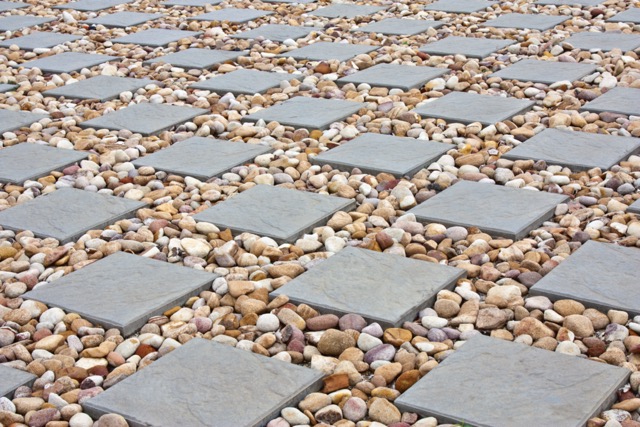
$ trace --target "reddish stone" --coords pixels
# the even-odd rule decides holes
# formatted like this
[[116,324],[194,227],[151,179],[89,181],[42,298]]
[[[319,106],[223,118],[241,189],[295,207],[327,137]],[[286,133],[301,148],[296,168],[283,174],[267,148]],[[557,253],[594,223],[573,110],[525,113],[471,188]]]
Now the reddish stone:
[[157,351],[155,348],[149,345],[145,344],[140,344],[135,353],[137,355],[143,358],[149,354],[154,352]]

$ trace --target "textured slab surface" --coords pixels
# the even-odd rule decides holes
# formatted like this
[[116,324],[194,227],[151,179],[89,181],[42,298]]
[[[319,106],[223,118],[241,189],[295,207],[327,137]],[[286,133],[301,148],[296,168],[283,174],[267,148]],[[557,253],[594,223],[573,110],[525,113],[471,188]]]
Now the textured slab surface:
[[446,68],[439,68],[424,66],[416,66],[393,64],[379,64],[374,66],[339,79],[338,82],[343,84],[348,83],[353,83],[357,84],[366,83],[373,87],[399,88],[407,91],[413,88],[419,88],[429,81],[451,71]]
[[567,200],[567,196],[523,189],[517,189],[495,185],[468,181],[461,181],[410,210],[419,221],[427,223],[439,223],[449,226],[462,226],[466,227],[475,226],[492,235],[508,237],[515,240],[519,240],[527,236],[530,231],[536,228],[551,217],[557,205]]
[[53,18],[38,17],[26,15],[11,15],[4,17],[0,18],[0,31],[14,31],[33,26],[41,25],[56,20]]
[[81,36],[48,32],[32,32],[32,33],[24,36],[11,39],[6,39],[0,42],[0,47],[9,47],[13,45],[16,45],[24,50],[32,50],[38,48],[47,48],[82,38]]
[[640,23],[640,6],[635,8],[631,8],[615,15],[611,18],[607,21],[614,22],[631,22],[636,24]]
[[0,109],[0,134],[27,126],[31,125],[33,123],[49,116],[48,114],[41,114],[22,111],[16,111]]
[[309,15],[329,18],[337,18],[341,17],[348,18],[354,18],[358,16],[367,16],[386,9],[386,7],[357,5],[353,4],[332,4],[328,6],[319,8],[309,14]]
[[423,415],[434,416],[441,422],[466,423],[474,426],[489,427],[552,426],[557,427],[574,427],[586,425],[587,420],[615,401],[615,391],[627,381],[630,372],[622,368],[506,341],[479,335],[470,340],[397,399],[395,403],[402,411],[417,412]]
[[594,6],[603,4],[605,0],[538,0],[534,3],[544,5],[557,5],[555,6],[567,5],[574,6],[572,5],[587,6]]
[[487,9],[488,8],[495,4],[495,2],[483,0],[440,0],[426,6],[424,9],[427,10],[441,11],[455,13],[471,13]]
[[63,97],[69,99],[94,99],[104,101],[117,98],[121,92],[129,91],[135,92],[138,89],[152,83],[159,84],[159,82],[147,79],[143,79],[119,77],[100,75],[83,80],[43,92],[45,96]]
[[433,55],[453,55],[460,54],[474,58],[483,58],[514,43],[512,40],[480,38],[449,36],[445,38],[423,46],[418,50]]
[[20,2],[4,1],[0,1],[0,12],[3,12],[27,7],[31,6],[27,3]]
[[106,9],[122,4],[134,3],[134,0],[80,0],[56,6],[53,8],[66,9],[73,9],[79,11],[97,11]]
[[320,29],[315,28],[295,26],[272,24],[267,24],[258,28],[234,34],[230,37],[242,39],[253,39],[260,37],[273,41],[281,42],[290,39],[299,39],[305,37],[314,31],[318,31]]
[[346,61],[360,54],[368,53],[378,49],[380,46],[358,45],[342,43],[321,42],[317,42],[306,46],[282,53],[280,56],[291,57],[298,59],[319,60],[333,60]]
[[423,167],[438,159],[443,154],[456,146],[430,141],[422,141],[411,138],[370,133],[366,133],[337,147],[324,152],[315,157],[311,158],[311,162],[322,165],[328,164],[335,168],[349,172],[357,166],[363,173],[376,174],[384,172],[400,177],[413,175]]
[[83,128],[88,128],[117,130],[126,129],[144,135],[151,135],[156,134],[185,122],[199,115],[207,114],[208,110],[183,106],[178,106],[163,104],[156,104],[146,103],[144,104],[137,104],[109,113],[97,118],[80,123],[79,126]]
[[579,110],[594,112],[610,112],[628,115],[640,115],[640,89],[625,87],[615,87],[604,94],[589,102],[582,106]]
[[501,157],[514,160],[523,159],[545,160],[549,164],[566,166],[575,171],[586,170],[596,167],[607,170],[627,157],[640,151],[640,138],[595,134],[584,132],[576,132],[554,129],[545,129]]
[[[318,371],[284,362],[200,338],[195,338],[137,373],[127,378],[84,404],[86,411],[96,418],[105,413],[114,412],[123,415],[132,427],[147,426],[189,426],[193,427],[226,426],[264,426],[269,420],[278,416],[281,409],[287,406],[294,406],[308,394],[321,388],[323,374]],[[139,399],[142,394],[146,399]]]
[[627,212],[631,213],[640,214],[640,198],[633,203],[631,204],[627,210]]
[[19,86],[15,84],[0,84],[0,93],[2,93],[10,91],[15,89]]
[[95,25],[102,25],[106,27],[118,27],[122,28],[139,25],[145,22],[161,18],[163,15],[161,14],[130,12],[125,11],[101,16],[83,21],[83,23]]
[[298,74],[291,74],[279,72],[272,72],[260,71],[252,69],[240,69],[235,71],[213,77],[203,81],[198,82],[190,86],[191,88],[208,90],[222,94],[229,92],[236,94],[253,94],[266,92],[268,89],[279,86],[282,81],[288,81],[296,78],[303,79],[302,75]]
[[490,125],[510,118],[531,108],[536,103],[526,100],[497,96],[476,94],[472,93],[452,92],[444,96],[414,109],[414,112],[424,117],[437,118],[441,118],[450,122],[472,123],[477,121],[485,125]]
[[529,29],[544,31],[545,30],[551,29],[571,18],[567,16],[553,16],[541,14],[533,14],[507,13],[496,18],[485,22],[481,26],[489,26],[499,28],[506,28]]
[[207,5],[215,5],[220,4],[223,0],[170,0],[162,3],[163,5],[172,6],[186,6],[203,7]]
[[191,37],[196,37],[202,34],[201,32],[179,30],[161,29],[155,29],[155,28],[142,31],[122,37],[117,38],[112,40],[113,43],[132,44],[155,47],[165,46],[170,43],[175,42],[181,39]]
[[247,54],[247,51],[229,51],[198,48],[192,48],[162,56],[146,61],[145,64],[163,63],[167,63],[177,67],[188,69],[207,69],[228,61],[233,61],[240,56]]
[[296,304],[306,303],[325,313],[343,314],[356,313],[361,315],[370,322],[378,322],[384,327],[401,326],[404,321],[414,321],[417,313],[434,302],[437,294],[440,290],[453,288],[458,279],[465,276],[464,270],[452,267],[371,251],[366,249],[347,247],[270,294],[271,296],[286,295]]
[[134,216],[136,210],[146,206],[144,203],[118,197],[69,188],[64,188],[48,194],[40,196],[30,201],[12,207],[0,212],[0,225],[10,230],[29,230],[39,237],[54,237],[64,244],[77,238],[89,229],[99,229],[120,219]]
[[274,13],[272,12],[250,9],[226,8],[190,17],[191,20],[210,21],[226,21],[234,23],[243,23],[265,16],[271,15]]
[[379,33],[389,35],[414,35],[426,32],[430,28],[438,28],[445,24],[443,22],[424,20],[396,18],[388,18],[377,22],[353,29],[350,31],[358,31],[370,33]]
[[552,84],[556,82],[566,80],[572,82],[581,79],[587,75],[593,73],[597,68],[596,64],[575,63],[561,62],[540,60],[524,59],[517,62],[489,75],[489,77],[500,77],[503,79],[512,79],[524,82],[528,81]]
[[0,182],[22,183],[27,180],[34,180],[55,170],[60,170],[87,157],[87,153],[70,150],[56,148],[39,144],[27,143],[23,143],[6,148],[0,149]]
[[274,3],[291,4],[295,3],[302,4],[307,4],[315,2],[317,0],[264,0],[265,2],[270,3]]
[[252,161],[256,156],[272,151],[269,147],[261,145],[247,144],[240,142],[233,142],[201,137],[193,137],[186,140],[176,143],[165,149],[160,150],[138,159],[133,162],[137,167],[144,166],[152,166],[156,169],[181,175],[191,176],[201,180],[205,180],[223,173],[234,167]]
[[0,397],[6,397],[12,400],[15,389],[24,385],[30,385],[37,377],[27,372],[12,368],[0,365]]
[[263,185],[258,185],[250,189],[227,199],[195,215],[193,219],[213,223],[222,229],[229,228],[235,233],[248,232],[272,238],[279,242],[292,242],[296,239],[320,224],[324,224],[338,210],[349,211],[355,207],[355,201],[349,199]]
[[37,68],[46,73],[69,73],[80,70],[84,68],[89,68],[109,61],[120,60],[121,58],[117,56],[113,56],[97,54],[92,54],[76,52],[64,52],[58,54],[29,61],[17,65],[26,68]]
[[609,33],[587,32],[581,32],[575,34],[564,40],[564,42],[568,43],[577,48],[584,50],[596,50],[609,51],[615,49],[621,49],[623,52],[633,50],[640,47],[640,36],[635,34]]
[[59,307],[69,312],[79,313],[83,317],[106,328],[118,328],[125,337],[132,334],[145,324],[150,317],[160,314],[172,307],[183,304],[190,296],[196,295],[208,288],[218,275],[122,252],[117,252],[71,273],[44,286],[39,287],[23,295],[24,299],[33,299],[44,303],[52,307]]

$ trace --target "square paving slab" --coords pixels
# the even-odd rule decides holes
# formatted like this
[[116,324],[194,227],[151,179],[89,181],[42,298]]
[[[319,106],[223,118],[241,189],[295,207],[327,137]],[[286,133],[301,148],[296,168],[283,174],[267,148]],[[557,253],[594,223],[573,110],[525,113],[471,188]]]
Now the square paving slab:
[[279,242],[292,242],[315,227],[325,223],[336,211],[351,211],[355,206],[355,200],[265,185],[258,185],[248,190],[233,196],[195,215],[194,220],[213,223],[223,229],[228,228],[235,233],[249,232],[262,236],[270,237]]
[[338,18],[342,17],[350,19],[360,16],[367,16],[386,9],[385,7],[375,6],[370,6],[351,4],[332,4],[328,6],[319,8],[308,15],[329,18]]
[[610,22],[629,22],[633,23],[638,24],[640,23],[640,6],[635,8],[631,8],[615,15],[611,18],[607,20]]
[[574,427],[586,425],[588,419],[615,402],[617,389],[625,384],[630,372],[622,368],[498,339],[479,335],[471,339],[443,362],[404,393],[394,402],[401,411],[416,412],[422,415],[436,417],[440,423],[462,423],[482,427],[512,427],[535,426]]
[[301,79],[304,77],[299,74],[291,74],[280,72],[270,72],[251,69],[239,69],[232,72],[215,76],[205,80],[192,84],[191,88],[207,90],[223,95],[228,92],[235,94],[251,94],[262,93],[274,87],[278,87],[282,81],[288,81],[297,78]]
[[302,4],[307,4],[315,2],[317,0],[264,0],[264,2],[269,3],[274,3],[291,4],[295,3]]
[[0,31],[14,31],[33,26],[38,26],[55,20],[55,18],[38,17],[34,16],[24,15],[11,15],[4,17],[0,18]]
[[496,3],[491,1],[481,0],[440,0],[426,6],[423,10],[428,10],[441,11],[453,13],[472,13],[487,9]]
[[610,112],[628,115],[640,115],[640,89],[625,87],[615,87],[604,94],[587,103],[580,108],[581,111],[587,111],[599,113],[602,112]]
[[113,43],[130,44],[135,44],[144,46],[157,47],[165,46],[173,42],[176,42],[184,38],[196,37],[202,34],[202,32],[164,29],[156,29],[154,28],[131,34],[111,40]]
[[443,22],[413,19],[393,18],[389,18],[350,30],[353,32],[379,33],[387,35],[405,35],[410,36],[426,32],[430,28],[438,28],[445,24]]
[[83,317],[106,328],[118,328],[125,337],[135,332],[145,324],[150,317],[161,314],[168,309],[184,303],[189,297],[209,288],[218,275],[122,252],[117,252],[47,284],[22,295],[26,299],[33,299],[54,307],[59,307],[69,312],[79,313]]
[[[317,391],[322,387],[322,373],[312,369],[288,363],[200,338],[195,338],[137,373],[127,378],[83,404],[88,414],[96,418],[103,414],[112,412],[122,414],[132,427],[149,426],[183,426],[198,427],[221,426],[265,426],[270,419],[278,417],[282,408],[295,405],[309,393]],[[181,396],[180,404],[176,405],[176,396]]]
[[30,230],[37,236],[42,238],[51,237],[59,240],[62,244],[67,243],[79,237],[88,230],[95,229],[101,229],[108,225],[121,219],[134,216],[137,210],[148,205],[144,203],[110,195],[101,194],[70,188],[63,188],[0,212],[0,223],[4,228],[16,231],[21,230]]
[[469,227],[474,226],[489,234],[519,240],[527,236],[530,231],[538,227],[545,221],[551,218],[557,205],[566,201],[568,197],[561,195],[523,189],[517,189],[497,185],[467,181],[461,181],[410,210],[416,217],[418,221],[428,223],[440,223],[446,226],[458,226]]
[[39,48],[48,48],[71,41],[77,40],[83,38],[80,36],[76,36],[72,35],[48,32],[32,32],[32,33],[24,36],[10,39],[6,39],[0,42],[0,47],[9,47],[16,44],[20,49],[27,50],[33,50]]
[[0,1],[0,12],[4,12],[17,9],[28,7],[30,6],[30,4],[21,2],[4,1]]
[[136,26],[152,20],[160,19],[164,14],[161,14],[131,12],[124,11],[111,14],[103,15],[90,19],[81,22],[94,25],[102,25],[109,28],[115,27],[122,28]]
[[14,89],[18,88],[18,85],[14,84],[0,84],[0,93],[2,93],[14,90]]
[[33,180],[46,175],[55,170],[60,170],[87,157],[87,153],[71,150],[61,149],[34,143],[22,143],[13,146],[0,149],[0,182],[18,183],[22,183],[27,180]]
[[499,77],[506,80],[511,79],[518,80],[524,82],[528,81],[552,84],[556,82],[565,80],[573,82],[581,79],[587,75],[595,72],[597,66],[593,64],[560,62],[554,61],[524,59],[517,62],[489,75],[489,77]]
[[640,198],[633,203],[631,204],[627,210],[627,212],[631,213],[640,214]]
[[267,122],[276,121],[282,125],[300,128],[315,129],[326,129],[333,123],[344,119],[355,113],[366,104],[356,102],[332,99],[312,98],[299,96],[290,99],[282,103],[243,117],[243,121],[256,122],[261,119]]
[[121,58],[117,56],[113,56],[98,54],[92,54],[76,52],[64,52],[58,54],[33,60],[18,64],[18,67],[33,68],[38,68],[45,73],[69,73],[80,70],[84,68],[89,68],[110,61],[119,61]]
[[377,87],[398,88],[407,91],[413,88],[417,88],[421,87],[429,81],[451,71],[446,68],[439,68],[424,66],[415,66],[395,64],[379,64],[374,66],[339,79],[338,83],[344,84],[349,83],[359,84],[364,83],[368,84],[372,87]]
[[305,27],[284,25],[272,24],[267,24],[254,29],[238,33],[231,36],[232,38],[247,39],[255,39],[259,37],[273,41],[282,42],[288,39],[299,39],[308,36],[311,32],[320,30],[319,28]]
[[157,134],[192,119],[197,116],[207,114],[209,110],[175,105],[143,103],[145,104],[135,104],[90,120],[80,123],[79,126],[83,128],[118,130],[124,129],[147,136]]
[[211,49],[197,48],[190,48],[173,53],[157,57],[153,59],[144,62],[144,64],[167,63],[173,66],[188,69],[208,69],[229,61],[234,61],[239,57],[247,54],[249,51],[228,51]]
[[544,160],[549,164],[565,166],[575,171],[586,170],[597,167],[606,170],[633,154],[640,152],[640,138],[617,136],[553,129],[545,129],[523,143],[519,145],[502,156],[503,158],[515,160],[527,159]]
[[461,54],[473,58],[483,58],[488,56],[501,49],[513,44],[513,40],[494,39],[453,36],[449,36],[445,38],[422,46],[419,50],[430,55],[439,55],[443,56]]
[[610,243],[588,241],[534,285],[531,289],[532,294],[548,296],[552,300],[569,298],[582,302],[587,307],[592,307],[606,311],[613,309],[627,311],[634,316],[640,314],[640,289],[637,285],[637,277],[640,270],[640,249],[633,247],[625,247]]
[[486,125],[490,125],[505,120],[530,109],[536,103],[526,100],[489,95],[484,95],[462,92],[452,92],[444,96],[414,109],[414,112],[424,117],[431,118],[441,118],[449,122],[471,123],[476,121]]
[[49,116],[48,114],[41,114],[22,111],[16,111],[0,109],[0,135],[3,133],[31,125],[31,124]]
[[604,3],[605,0],[540,0],[535,2],[536,4],[545,5],[557,5],[555,6],[567,5],[571,6],[576,5],[584,7],[600,5]]
[[188,18],[189,20],[208,21],[217,21],[219,22],[226,21],[234,23],[244,23],[266,16],[274,14],[272,12],[250,9],[226,8],[198,15]]
[[412,175],[441,156],[449,150],[456,147],[454,145],[435,142],[417,140],[413,138],[401,137],[371,133],[367,133],[311,158],[312,163],[324,165],[328,164],[337,169],[350,172],[354,168],[359,168],[362,172],[374,175],[383,171],[399,177]]
[[633,34],[625,34],[613,32],[604,33],[594,32],[579,32],[564,40],[564,42],[571,44],[573,47],[588,51],[595,50],[609,51],[615,49],[620,49],[624,52],[634,50],[640,46],[640,36]]
[[116,98],[123,92],[128,91],[134,92],[138,89],[152,83],[159,84],[159,82],[147,79],[130,78],[100,75],[93,77],[43,92],[45,96],[63,97],[67,99],[95,99],[102,102]]
[[439,291],[455,287],[457,280],[465,276],[465,271],[457,268],[381,253],[360,248],[347,247],[270,294],[271,296],[286,295],[296,304],[306,303],[325,313],[333,313],[339,315],[350,313],[360,314],[370,322],[378,322],[384,327],[396,327],[407,321],[413,321],[420,310],[433,304]]
[[205,181],[215,176],[220,175],[236,166],[251,162],[257,156],[271,151],[270,147],[260,145],[248,144],[201,137],[192,137],[174,144],[167,148],[155,152],[138,159],[133,162],[136,167],[152,166],[156,169],[180,175],[189,176]]
[[118,5],[132,3],[135,1],[133,0],[80,0],[73,2],[67,3],[62,5],[54,6],[54,8],[63,9],[73,9],[77,11],[85,11],[87,12],[104,10]]
[[13,392],[19,387],[25,385],[31,385],[37,377],[34,375],[28,372],[4,366],[0,364],[0,397],[6,397],[12,400],[13,396]]
[[163,5],[170,6],[182,6],[203,7],[209,5],[215,5],[220,4],[223,0],[170,0],[162,3]]
[[298,59],[305,59],[315,61],[333,60],[346,61],[360,54],[365,54],[377,50],[380,46],[360,45],[343,43],[321,42],[318,42],[296,49],[285,52],[278,56],[291,57]]
[[551,29],[571,18],[568,16],[553,16],[542,14],[532,14],[508,13],[488,21],[480,25],[501,28],[529,29],[543,31]]

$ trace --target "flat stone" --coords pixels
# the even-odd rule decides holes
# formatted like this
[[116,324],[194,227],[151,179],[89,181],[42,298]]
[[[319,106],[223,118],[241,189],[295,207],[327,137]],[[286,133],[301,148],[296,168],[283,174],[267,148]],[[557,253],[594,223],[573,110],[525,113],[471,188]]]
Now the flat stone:
[[393,402],[402,412],[416,412],[425,416],[434,416],[442,423],[457,423],[462,422],[478,426],[522,426],[527,425],[576,427],[586,425],[587,420],[615,402],[617,389],[625,384],[630,372],[622,368],[498,339],[477,334]]
[[636,7],[637,8],[630,8],[626,10],[615,15],[607,20],[610,22],[629,22],[633,23],[638,24],[640,23],[640,8]]
[[635,202],[631,204],[627,210],[627,212],[632,213],[640,214],[640,199],[639,199],[635,201]]
[[0,182],[21,184],[27,180],[35,180],[40,177],[44,176],[55,170],[60,170],[87,157],[87,153],[71,150],[61,149],[39,144],[29,143],[23,143],[0,149]]
[[355,206],[355,200],[265,185],[258,185],[227,199],[195,215],[194,220],[213,223],[221,229],[229,228],[234,233],[250,232],[262,236],[270,237],[279,242],[292,242],[315,227],[325,223],[335,212],[352,210]]
[[627,34],[610,32],[606,33],[590,32],[578,32],[563,41],[572,45],[573,47],[588,51],[595,50],[609,51],[615,49],[620,49],[624,52],[634,50],[640,46],[640,36],[633,34]]
[[244,23],[266,16],[274,14],[272,12],[250,9],[226,8],[190,17],[187,19],[202,21],[216,21],[220,22],[225,21],[233,23]]
[[467,181],[461,181],[408,211],[415,214],[418,221],[429,223],[435,222],[448,226],[478,227],[483,231],[492,235],[507,237],[515,240],[519,240],[527,236],[529,232],[551,218],[557,205],[565,201],[569,198],[562,195]]
[[507,13],[499,16],[491,20],[485,22],[480,26],[485,26],[499,28],[529,29],[543,31],[553,28],[571,18],[568,16],[554,16],[542,14]]
[[163,5],[170,6],[175,6],[196,7],[203,7],[209,5],[215,5],[220,4],[223,0],[169,0],[162,3]]
[[80,70],[84,68],[89,68],[110,61],[118,61],[122,59],[117,56],[113,56],[98,54],[92,54],[77,52],[64,52],[58,54],[29,61],[17,65],[18,67],[33,68],[38,68],[44,73],[69,73]]
[[375,175],[382,172],[388,173],[400,177],[413,175],[425,166],[436,160],[450,149],[455,148],[454,145],[428,141],[423,141],[412,138],[370,133],[366,133],[350,141],[344,142],[339,146],[324,152],[317,156],[310,158],[312,163],[323,165],[328,164],[337,169],[350,172],[354,168],[358,168],[364,173]]
[[119,197],[69,188],[63,188],[58,190],[4,210],[0,212],[0,223],[4,228],[16,231],[21,230],[29,230],[39,237],[52,237],[58,240],[63,244],[76,239],[88,230],[95,229],[100,229],[121,219],[134,216],[135,211],[147,205],[144,203]]
[[407,91],[413,88],[419,88],[425,85],[429,81],[451,71],[446,68],[439,68],[424,66],[417,66],[394,64],[379,64],[342,78],[337,81],[342,84],[350,83],[359,84],[364,83],[368,84],[372,87],[398,88]]
[[299,39],[308,36],[311,32],[320,30],[318,28],[273,24],[267,24],[254,29],[238,33],[231,35],[232,38],[245,39],[254,39],[261,37],[267,40],[282,42],[288,39]]
[[0,18],[0,31],[13,31],[20,30],[27,27],[38,26],[55,20],[55,18],[40,17],[25,15],[11,15]]
[[104,115],[78,124],[81,128],[87,128],[117,130],[125,129],[135,133],[139,133],[146,136],[150,135],[154,135],[190,120],[197,116],[207,114],[209,110],[184,106],[177,106],[173,105],[144,103],[132,105]]
[[489,95],[485,95],[463,92],[452,92],[442,97],[418,107],[412,111],[424,117],[445,119],[448,122],[455,122],[466,123],[479,122],[485,125],[489,125],[506,120],[516,115],[526,111],[533,107],[536,103],[526,100]]
[[208,69],[229,61],[235,61],[238,57],[246,55],[249,51],[230,51],[199,48],[191,48],[158,57],[144,62],[144,64],[167,63],[173,66],[188,69]]
[[636,138],[553,129],[545,129],[523,143],[519,145],[502,156],[503,158],[515,160],[525,159],[544,160],[548,164],[565,166],[575,171],[580,171],[598,167],[604,170],[608,170],[613,166],[633,154],[640,152],[640,140]]
[[303,75],[278,72],[274,72],[260,71],[252,69],[240,69],[235,71],[215,76],[211,78],[192,84],[191,88],[207,90],[223,95],[228,92],[235,94],[247,94],[252,95],[258,93],[262,93],[274,87],[278,87],[283,81],[288,81],[297,78],[302,79]]
[[19,387],[25,385],[31,385],[37,377],[27,372],[4,366],[0,364],[0,397],[6,397],[10,399],[13,397],[13,392]]
[[33,32],[27,35],[11,39],[6,39],[0,42],[0,47],[9,47],[16,44],[20,49],[27,50],[33,50],[39,48],[48,48],[71,41],[77,40],[82,38],[81,36],[77,36],[50,32]]
[[5,1],[0,1],[0,12],[4,12],[22,8],[29,7],[30,5],[31,4],[21,2]]
[[31,125],[31,124],[49,116],[48,114],[33,113],[25,111],[16,111],[4,109],[0,109],[0,134]]
[[636,286],[638,270],[640,272],[640,249],[632,247],[625,247],[614,244],[591,241],[587,242],[530,288],[531,294],[548,296],[553,301],[560,299],[573,299],[581,302],[587,307],[601,309],[605,312],[611,309],[627,311],[633,316],[640,314],[640,289]]
[[153,28],[124,36],[111,40],[113,43],[130,44],[142,45],[143,46],[158,47],[165,46],[173,42],[176,42],[184,38],[196,37],[202,34],[202,32],[164,29],[159,29]]
[[[284,407],[294,406],[308,394],[319,390],[322,386],[322,372],[267,357],[201,338],[195,338],[136,373],[82,404],[87,413],[96,419],[103,414],[112,412],[122,414],[131,426],[152,425],[207,427],[213,424],[217,426],[264,426],[271,419],[276,418]],[[140,396],[149,397],[141,401]]]
[[597,68],[596,64],[574,63],[528,59],[524,59],[489,75],[489,77],[499,77],[506,80],[512,79],[524,82],[529,81],[550,84],[560,81],[576,81],[594,72]]
[[131,12],[123,11],[125,12],[118,12],[111,14],[102,15],[88,20],[80,21],[86,24],[97,25],[101,25],[110,28],[122,28],[140,25],[146,22],[161,18],[164,15],[162,14]]
[[335,3],[325,7],[319,8],[314,11],[309,13],[309,15],[330,18],[339,18],[341,17],[349,19],[361,16],[367,16],[386,9],[387,7],[350,4],[335,4]]
[[218,275],[122,252],[117,252],[50,283],[23,294],[23,298],[42,302],[51,307],[58,307],[70,312],[78,313],[84,318],[105,328],[118,328],[124,336],[129,336],[143,326],[150,317],[160,314],[172,307],[183,304],[190,296],[197,295],[202,291],[209,288]]
[[389,18],[357,28],[350,30],[354,32],[379,33],[387,35],[405,35],[410,36],[426,32],[430,28],[438,28],[445,24],[444,22],[414,19],[394,18]]
[[406,321],[413,321],[420,310],[432,305],[439,290],[454,288],[457,280],[465,276],[465,271],[457,268],[381,253],[360,248],[347,247],[271,293],[270,296],[286,295],[295,304],[308,304],[324,313],[333,313],[339,316],[349,313],[359,314],[369,322],[378,322],[383,328],[399,326]]
[[440,56],[461,54],[473,58],[483,58],[514,43],[512,40],[481,38],[453,36],[449,36],[435,42],[424,45],[419,49],[422,52]]
[[98,11],[110,8],[119,5],[132,3],[136,0],[80,0],[56,6],[53,8],[64,9],[73,9],[77,11],[84,11],[88,12],[93,11]]
[[640,97],[640,89],[625,87],[615,87],[604,94],[587,103],[580,108],[581,111],[587,111],[599,113],[602,112],[609,112],[630,115],[640,115],[640,103],[637,102]]
[[261,119],[267,122],[276,121],[282,125],[300,128],[315,129],[324,129],[328,128],[330,124],[341,120],[355,113],[367,104],[342,100],[303,97],[299,96],[290,99],[282,103],[243,117],[243,121],[255,122]]
[[95,99],[102,102],[116,98],[123,92],[128,91],[135,92],[137,89],[142,88],[149,84],[161,84],[155,80],[120,77],[101,75],[79,81],[42,92],[45,96],[62,97],[69,99]]
[[496,3],[492,1],[480,0],[439,0],[426,6],[424,10],[442,11],[452,13],[472,13],[487,9]]
[[0,84],[0,93],[2,93],[14,90],[19,87],[15,84]]
[[560,6],[565,5],[574,6],[576,5],[584,7],[594,6],[603,4],[605,2],[602,0],[536,0],[535,3],[542,5],[551,5]]
[[220,175],[236,166],[251,162],[257,156],[271,151],[270,147],[261,145],[248,144],[201,137],[192,137],[183,141],[174,144],[167,148],[155,152],[138,159],[133,162],[137,167],[146,166],[151,166],[156,169],[180,175],[189,176],[205,181],[215,176]]
[[264,0],[264,2],[269,3],[294,4],[307,4],[315,2],[317,0]]
[[285,52],[278,56],[291,57],[298,59],[305,59],[315,61],[326,61],[331,60],[346,61],[360,54],[365,54],[377,50],[380,46],[360,45],[343,43],[323,42],[318,42],[296,49]]

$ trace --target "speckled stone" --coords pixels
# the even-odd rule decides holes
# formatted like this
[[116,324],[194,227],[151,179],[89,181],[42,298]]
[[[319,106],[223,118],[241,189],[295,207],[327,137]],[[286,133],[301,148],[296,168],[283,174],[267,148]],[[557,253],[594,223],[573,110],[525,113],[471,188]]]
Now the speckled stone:
[[489,38],[449,36],[435,42],[424,45],[419,49],[421,52],[428,53],[432,55],[454,55],[459,54],[474,58],[483,58],[488,56],[495,52],[513,44],[513,40],[508,40]]
[[37,377],[27,372],[4,366],[0,363],[0,397],[6,397],[11,399],[16,388],[25,385],[30,385]]
[[27,180],[34,180],[55,170],[60,170],[87,157],[87,153],[71,150],[60,149],[39,144],[27,143],[22,143],[17,145],[0,149],[0,182],[21,184]]

